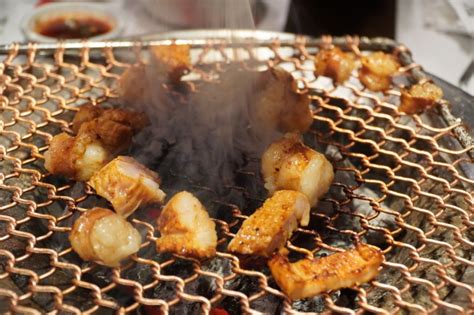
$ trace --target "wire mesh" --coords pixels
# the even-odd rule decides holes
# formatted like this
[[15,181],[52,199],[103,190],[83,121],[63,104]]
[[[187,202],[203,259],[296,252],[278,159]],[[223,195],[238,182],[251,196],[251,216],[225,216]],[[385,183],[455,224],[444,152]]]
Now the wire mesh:
[[[67,237],[75,217],[89,207],[103,202],[88,186],[52,176],[44,168],[44,153],[54,135],[71,127],[71,121],[79,105],[88,103],[100,104],[118,99],[116,80],[127,67],[148,57],[146,45],[134,43],[120,47],[105,46],[99,49],[84,43],[73,49],[63,44],[47,51],[30,44],[25,51],[12,44],[0,65],[0,311],[16,313],[70,312],[127,313],[147,314],[208,312],[217,307],[233,315],[239,313],[316,312],[355,313],[468,312],[473,310],[473,208],[472,187],[474,180],[465,175],[465,170],[472,166],[471,152],[474,146],[458,133],[463,122],[457,120],[447,125],[440,112],[444,103],[422,115],[405,116],[398,111],[400,87],[421,79],[419,67],[406,58],[406,48],[358,42],[357,38],[334,39],[326,37],[314,43],[301,39],[288,43],[275,40],[263,45],[228,48],[224,43],[203,43],[193,46],[193,72],[205,79],[205,72],[231,60],[239,48],[243,68],[251,61],[263,67],[281,66],[290,71],[297,80],[300,91],[310,93],[314,122],[311,131],[304,135],[306,143],[325,153],[335,167],[336,177],[329,192],[313,211],[310,226],[296,230],[287,246],[294,257],[323,256],[353,245],[356,239],[379,246],[386,258],[381,273],[370,283],[321,295],[307,300],[291,301],[279,289],[266,266],[244,262],[226,251],[226,244],[233,237],[243,221],[265,198],[258,160],[250,159],[236,171],[235,183],[218,192],[172,170],[163,175],[164,190],[170,195],[182,188],[193,191],[216,216],[219,240],[216,258],[203,262],[188,258],[155,252],[155,211],[139,212],[133,216],[132,223],[143,235],[141,250],[118,268],[109,268],[81,261],[71,248]],[[372,93],[361,85],[355,72],[344,85],[334,85],[330,79],[314,76],[314,56],[321,47],[331,46],[334,42],[359,56],[372,49],[383,49],[398,56],[403,64],[391,89],[383,93]]]

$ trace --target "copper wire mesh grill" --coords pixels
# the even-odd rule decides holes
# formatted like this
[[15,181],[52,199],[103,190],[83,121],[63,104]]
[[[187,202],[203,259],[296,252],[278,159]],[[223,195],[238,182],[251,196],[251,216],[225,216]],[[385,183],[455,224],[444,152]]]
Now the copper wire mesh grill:
[[[358,240],[378,245],[383,249],[386,261],[379,276],[370,283],[301,301],[291,301],[279,290],[266,267],[247,265],[226,251],[226,245],[244,220],[265,198],[257,160],[250,159],[236,171],[235,183],[218,192],[172,170],[164,175],[164,185],[169,195],[182,188],[196,192],[207,206],[220,214],[215,219],[219,235],[218,253],[214,259],[204,262],[182,257],[157,254],[153,246],[157,235],[151,213],[139,213],[131,220],[144,237],[140,252],[119,268],[111,269],[92,263],[84,263],[72,252],[67,237],[74,216],[100,201],[89,187],[49,175],[43,167],[43,156],[53,135],[68,129],[78,105],[88,103],[99,104],[117,99],[116,82],[121,72],[131,64],[147,56],[145,46],[170,43],[123,43],[114,45],[90,44],[61,45],[43,50],[34,45],[23,47],[12,45],[0,66],[0,155],[0,308],[2,312],[25,313],[53,312],[92,313],[134,312],[142,314],[208,312],[215,306],[231,313],[294,313],[300,311],[351,313],[445,312],[468,312],[473,310],[474,292],[472,285],[473,259],[472,181],[462,170],[473,165],[470,154],[474,148],[459,121],[450,116],[445,103],[425,114],[408,117],[398,112],[399,85],[384,93],[375,94],[362,88],[355,75],[342,86],[335,87],[326,79],[313,77],[314,55],[320,47],[335,43],[358,54],[371,50],[385,50],[397,55],[403,63],[400,75],[416,81],[425,79],[419,67],[412,62],[406,49],[389,42],[327,37],[320,40],[299,39],[290,42],[274,41],[259,44],[260,56],[247,44],[236,45],[249,60],[241,61],[242,68],[252,61],[263,66],[284,66],[298,79],[299,89],[311,92],[314,127],[305,137],[306,142],[326,154],[336,168],[336,178],[329,192],[313,212],[310,227],[297,230],[287,245],[294,256],[321,256],[353,245]],[[204,80],[211,79],[205,73],[232,59],[235,51],[227,49],[224,42],[190,41],[196,52],[194,73],[199,73]]]

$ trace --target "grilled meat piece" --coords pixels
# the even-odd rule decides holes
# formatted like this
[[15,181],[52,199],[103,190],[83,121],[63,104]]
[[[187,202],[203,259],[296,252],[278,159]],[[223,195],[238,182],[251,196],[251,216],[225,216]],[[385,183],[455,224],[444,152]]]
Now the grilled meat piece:
[[147,117],[142,113],[136,113],[121,109],[105,109],[90,105],[85,105],[80,108],[73,121],[73,130],[78,134],[87,133],[94,134],[109,151],[113,156],[130,146],[133,136],[149,124]]
[[367,88],[373,91],[383,91],[389,89],[391,84],[391,77],[397,72],[400,65],[393,55],[380,52],[375,52],[367,56],[363,56],[361,60],[362,66],[359,71],[359,79]]
[[310,210],[310,205],[305,195],[297,191],[285,190],[274,192],[274,195],[265,201],[262,207],[256,210],[249,218],[245,220],[242,226],[228,247],[229,251],[244,255],[256,255],[265,257],[269,257],[273,252],[284,246],[286,242],[298,225],[307,226],[309,222]]
[[141,237],[138,231],[132,225],[119,215],[108,209],[96,207],[82,214],[74,224],[69,237],[73,250],[84,260],[89,261],[91,260],[110,267],[116,267],[120,265],[120,261],[135,253],[139,250],[141,243]]
[[87,104],[80,106],[73,119],[72,126],[72,130],[77,134],[80,128],[83,123],[91,121],[103,115],[104,109],[98,106],[94,106],[90,104]]
[[336,47],[331,49],[324,49],[318,52],[315,59],[315,71],[316,75],[320,75],[329,77],[333,79],[336,83],[342,83],[348,79],[356,66],[356,63],[354,54],[350,53],[343,52],[340,48]]
[[135,113],[120,109],[104,109],[89,105],[84,105],[78,111],[73,121],[73,130],[78,134],[74,137],[64,133],[55,136],[51,141],[49,150],[45,154],[45,166],[48,171],[56,175],[62,175],[75,180],[84,181],[88,180],[91,176],[113,158],[117,154],[125,149],[131,144],[133,135],[139,131],[148,124],[148,120],[143,114]]
[[74,137],[62,132],[52,138],[49,149],[44,155],[45,161],[45,167],[50,173],[63,176],[80,181],[86,181],[96,172],[106,164],[111,158],[110,152],[106,149],[96,135],[87,133],[82,133]]
[[158,174],[148,169],[137,161],[130,157],[120,156],[110,162],[93,175],[88,183],[95,189],[97,194],[108,200],[113,206],[116,212],[122,216],[127,217],[135,211],[138,207],[149,204],[163,202],[166,195],[160,188],[160,180]]
[[156,240],[156,247],[158,252],[170,252],[186,256],[201,258],[208,258],[214,256],[216,252],[217,240],[217,235],[215,229],[215,224],[209,216],[205,208],[198,199],[189,192],[184,191],[178,193],[171,198],[164,208],[157,222],[161,237]]
[[176,84],[180,82],[182,76],[191,69],[190,52],[190,47],[187,45],[177,45],[173,44],[168,46],[155,46],[150,48],[154,64],[159,74],[166,74],[170,82]]
[[443,95],[443,91],[438,86],[433,83],[429,82],[425,82],[423,83],[419,83],[412,86],[407,90],[403,89],[401,92],[401,103],[399,109],[404,112],[408,114],[415,114],[421,112],[426,109],[433,106],[436,102],[442,99]]
[[277,130],[283,132],[298,131],[304,133],[310,128],[313,120],[310,108],[310,100],[307,94],[302,94],[295,92],[296,88],[296,82],[290,73],[281,68],[271,68],[259,75],[257,79],[257,91],[256,100],[252,105],[251,114],[256,128],[261,129],[265,132]]
[[[88,104],[87,104],[80,107],[73,120],[73,124],[72,128],[75,133],[78,133],[81,127],[84,123],[93,121],[96,119],[101,124],[114,123],[122,125],[128,129],[130,129],[133,134],[138,132],[149,124],[148,118],[142,113],[138,113],[118,108],[114,108],[106,109]],[[101,136],[105,131],[105,130],[99,129],[97,133]],[[103,137],[106,138],[106,132]],[[109,127],[114,125],[108,125]],[[116,126],[111,128],[117,128]]]
[[86,122],[82,124],[79,130],[78,135],[87,134],[94,135],[109,153],[113,156],[127,149],[132,143],[133,134],[133,130],[128,126],[117,123],[110,120],[103,120],[95,119],[92,121]]
[[354,285],[358,285],[369,281],[376,277],[379,272],[379,268],[383,261],[383,253],[376,247],[364,244],[358,244],[356,248],[333,254],[325,257],[312,259],[303,259],[293,263],[289,262],[288,257],[280,253],[276,254],[268,263],[270,269],[275,280],[284,293],[294,300],[299,299],[312,297],[326,291],[350,287]]
[[272,195],[276,190],[289,189],[299,191],[303,193],[307,196],[311,206],[315,206],[319,198],[327,192],[334,177],[334,172],[332,166],[325,156],[308,147],[301,141],[301,137],[297,134],[289,133],[269,146],[262,156],[262,172],[265,182],[265,187]]

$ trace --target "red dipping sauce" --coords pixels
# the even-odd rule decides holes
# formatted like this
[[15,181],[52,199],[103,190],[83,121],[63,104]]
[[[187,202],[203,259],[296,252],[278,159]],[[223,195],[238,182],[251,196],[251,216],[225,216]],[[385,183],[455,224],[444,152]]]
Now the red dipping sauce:
[[83,39],[105,34],[112,30],[112,25],[103,19],[92,16],[64,16],[62,17],[55,17],[39,22],[36,26],[36,32],[44,36],[60,39]]

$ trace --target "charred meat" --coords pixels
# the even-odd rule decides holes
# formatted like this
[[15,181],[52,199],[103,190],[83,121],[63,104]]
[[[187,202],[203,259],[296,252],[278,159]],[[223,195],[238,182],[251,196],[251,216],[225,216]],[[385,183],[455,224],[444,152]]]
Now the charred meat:
[[268,263],[273,276],[275,280],[284,293],[288,295],[292,300],[312,297],[326,291],[335,290],[365,283],[376,277],[379,272],[379,268],[384,260],[382,252],[376,247],[364,244],[358,244],[356,248],[333,254],[322,258],[308,259],[304,259],[291,263],[285,255],[280,253],[276,254]]
[[307,226],[309,222],[310,210],[310,205],[305,195],[296,191],[286,190],[276,191],[273,196],[266,200],[262,207],[258,209],[247,219],[244,222],[234,238],[229,244],[228,250],[232,252],[244,255],[256,255],[265,257],[269,257],[272,253],[284,246],[286,242],[293,232],[297,229],[298,225]]
[[[88,104],[80,107],[73,120],[73,124],[72,128],[75,133],[78,133],[81,127],[84,123],[92,121],[96,119],[102,124],[107,123],[107,121],[122,125],[130,129],[134,133],[138,132],[149,124],[147,117],[142,113],[138,113],[118,108],[102,108]],[[98,135],[102,132],[98,131]]]
[[84,133],[95,134],[96,136],[113,155],[124,150],[131,144],[133,136],[149,124],[147,117],[141,113],[137,113],[121,109],[105,109],[90,105],[83,105],[78,111],[73,121],[73,130],[78,134]]

